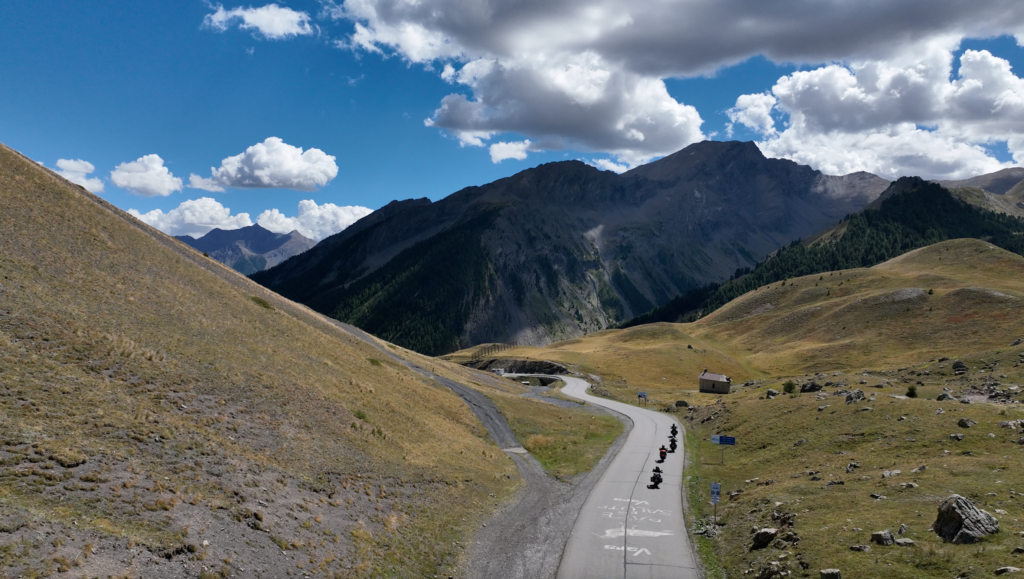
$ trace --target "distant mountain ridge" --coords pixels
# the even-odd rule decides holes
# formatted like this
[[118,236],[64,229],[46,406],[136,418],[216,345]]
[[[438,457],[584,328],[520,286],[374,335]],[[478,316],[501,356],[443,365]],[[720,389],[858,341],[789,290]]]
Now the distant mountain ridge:
[[791,161],[766,158],[753,143],[707,141],[620,175],[573,161],[545,164],[484,186],[466,188],[435,203],[422,199],[393,202],[301,255],[251,277],[285,296],[424,354],[441,354],[484,341],[538,344],[582,335],[624,321],[708,282],[724,280],[738,268],[751,267],[783,245],[823,229],[866,207],[890,182],[865,172],[831,177]]
[[272,232],[257,224],[232,230],[214,229],[198,239],[188,236],[176,236],[179,240],[243,274],[248,275],[275,265],[289,258],[304,252],[315,246],[316,242],[304,236],[297,231],[286,234]]
[[873,266],[916,249],[952,239],[965,238],[984,239],[993,245],[1024,256],[1024,219],[976,205],[934,182],[927,182],[915,177],[905,177],[896,181],[867,209],[851,216],[838,225],[802,243],[794,243],[782,249],[750,271],[738,271],[734,279],[720,285],[714,284],[693,290],[624,324],[628,327],[658,322],[673,322],[705,316],[739,296],[766,285],[797,277],[832,271]]

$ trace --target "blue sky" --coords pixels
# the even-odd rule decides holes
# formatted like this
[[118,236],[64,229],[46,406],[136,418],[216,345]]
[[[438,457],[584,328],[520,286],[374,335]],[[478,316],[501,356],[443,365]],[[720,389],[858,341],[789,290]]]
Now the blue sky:
[[[352,0],[344,4],[297,1],[277,4],[277,15],[298,14],[301,32],[277,37],[242,17],[267,4],[212,4],[205,2],[5,2],[0,9],[0,141],[53,169],[59,159],[88,161],[104,187],[100,195],[124,209],[162,212],[150,222],[170,233],[203,232],[213,225],[240,226],[243,211],[254,221],[266,210],[277,209],[277,228],[295,227],[299,201],[314,200],[303,232],[322,238],[362,214],[319,208],[325,204],[376,209],[395,198],[428,197],[435,200],[467,186],[483,184],[545,162],[577,158],[621,171],[705,138],[755,140],[769,156],[792,158],[832,173],[868,170],[888,177],[912,173],[930,177],[964,177],[1014,164],[1014,153],[1024,156],[1023,84],[1017,76],[1024,54],[1012,32],[1024,30],[1021,11],[998,2],[967,17],[957,13],[955,1],[928,4],[950,14],[902,39],[821,35],[794,46],[791,30],[857,26],[878,28],[878,22],[844,23],[839,16],[792,13],[778,26],[749,2],[751,20],[765,29],[749,39],[708,41],[701,36],[711,24],[732,25],[747,0],[729,0],[731,12],[690,14],[684,1],[670,14],[642,13],[619,0],[558,0],[537,4],[490,1],[491,10],[465,26],[457,0],[424,0],[420,3],[442,17],[427,17],[397,0]],[[308,168],[313,175],[289,173],[270,183],[221,163],[270,138],[279,137],[285,146],[319,150],[335,159]],[[158,155],[165,169],[183,184],[166,195],[116,185],[110,171],[149,155]],[[230,220],[222,214],[167,217],[181,203],[205,197],[231,210]],[[976,65],[967,76],[983,85],[971,94],[956,83],[965,50]],[[600,14],[586,31],[559,21],[575,9]],[[189,175],[212,179],[211,168],[223,169],[209,190],[189,188]],[[658,22],[691,23],[663,33]],[[899,19],[878,9],[879,23]],[[210,16],[221,13],[224,25],[211,24]],[[943,58],[952,59],[952,72],[943,69]]]

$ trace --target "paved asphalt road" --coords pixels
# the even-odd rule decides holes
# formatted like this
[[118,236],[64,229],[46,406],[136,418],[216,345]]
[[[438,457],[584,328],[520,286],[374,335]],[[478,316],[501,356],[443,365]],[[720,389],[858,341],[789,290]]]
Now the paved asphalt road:
[[[668,444],[671,424],[678,422],[669,415],[588,395],[586,382],[577,378],[561,377],[566,383],[562,393],[627,415],[635,424],[624,445],[593,489],[582,507],[567,543],[557,573],[557,579],[656,578],[699,579],[700,575],[686,531],[682,510],[681,487],[683,472],[683,451],[681,442],[675,453],[669,453],[665,463],[661,464],[664,480],[659,489],[649,489],[651,471],[657,464],[659,446]],[[680,424],[680,442],[683,432]]]

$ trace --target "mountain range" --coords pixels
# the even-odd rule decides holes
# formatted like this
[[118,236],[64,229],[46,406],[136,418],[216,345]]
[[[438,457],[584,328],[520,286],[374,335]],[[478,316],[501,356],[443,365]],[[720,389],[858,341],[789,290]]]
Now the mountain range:
[[289,258],[306,251],[317,243],[296,231],[286,234],[272,232],[257,224],[249,226],[232,230],[214,229],[201,237],[177,236],[179,240],[218,261],[246,275],[271,267]]
[[791,161],[766,158],[753,143],[707,141],[619,175],[575,161],[548,163],[481,187],[468,187],[437,202],[420,199],[393,202],[301,255],[252,276],[255,281],[294,300],[404,346],[429,354],[440,354],[482,342],[544,343],[586,334],[629,319],[707,282],[727,279],[736,269],[751,267],[791,240],[809,236],[866,207],[884,191],[890,182],[866,172],[833,177]]

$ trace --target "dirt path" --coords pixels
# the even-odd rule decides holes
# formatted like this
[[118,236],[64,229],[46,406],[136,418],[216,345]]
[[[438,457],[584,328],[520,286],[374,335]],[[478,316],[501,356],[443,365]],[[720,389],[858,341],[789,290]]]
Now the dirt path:
[[465,579],[554,579],[567,540],[585,500],[625,442],[632,427],[632,422],[625,416],[615,413],[625,426],[624,432],[616,439],[606,454],[590,472],[579,475],[569,482],[561,481],[549,477],[540,464],[529,454],[510,453],[526,483],[516,500],[498,513],[479,530],[469,551],[461,575]]

